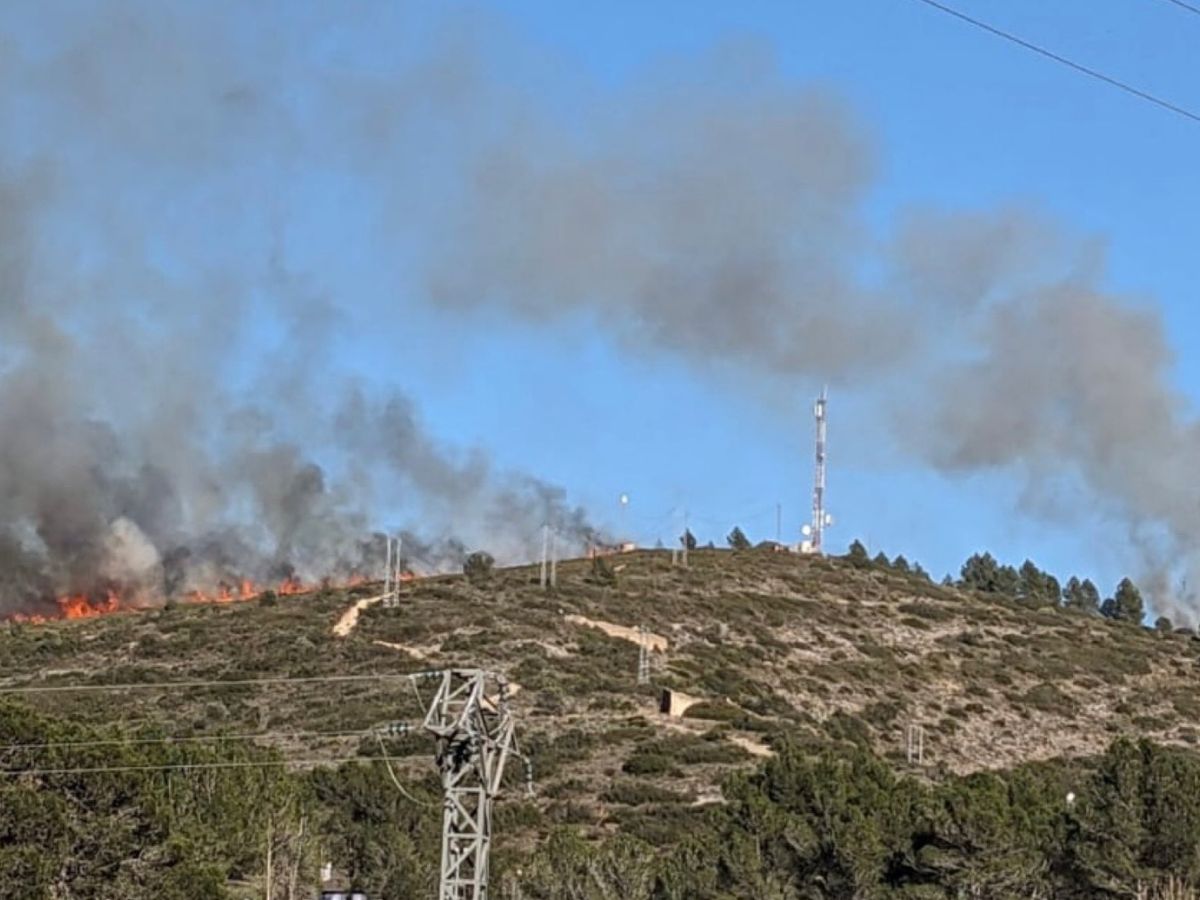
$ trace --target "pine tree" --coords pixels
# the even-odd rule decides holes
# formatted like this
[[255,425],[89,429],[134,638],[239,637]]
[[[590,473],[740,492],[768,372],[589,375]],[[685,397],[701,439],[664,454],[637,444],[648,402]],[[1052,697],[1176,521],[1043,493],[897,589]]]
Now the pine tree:
[[876,567],[885,568],[890,568],[891,563],[887,556],[880,551],[872,561]]
[[697,540],[690,530],[691,529],[686,529],[684,534],[680,537],[681,545],[686,547],[690,551],[695,550],[697,546]]
[[960,575],[960,583],[962,587],[986,592],[994,592],[998,574],[998,565],[990,553],[986,552],[982,554],[974,554],[963,564]]
[[1034,563],[1027,559],[1022,566],[1019,572],[1019,585],[1018,589],[1020,598],[1028,602],[1040,605],[1057,605],[1061,592],[1060,585],[1053,575],[1043,571]]
[[869,557],[866,548],[860,541],[856,539],[851,544],[846,555],[847,560],[852,564],[857,566],[861,566],[869,564]]
[[1101,610],[1107,617],[1115,620],[1138,624],[1142,622],[1145,613],[1143,601],[1139,590],[1128,577],[1122,579],[1113,597],[1105,600]]
[[1015,567],[1008,565],[1002,565],[997,570],[995,586],[993,592],[1011,597],[1018,597],[1020,589],[1020,577]]
[[727,537],[727,541],[730,547],[734,550],[746,550],[751,548],[751,543],[739,527],[735,526]]
[[911,567],[906,559],[903,555],[899,555],[891,562],[891,567],[895,570],[902,573],[910,573]]
[[1099,613],[1100,603],[1099,593],[1094,584],[1088,579],[1081,581],[1073,575],[1062,592],[1063,604],[1065,608],[1091,613]]

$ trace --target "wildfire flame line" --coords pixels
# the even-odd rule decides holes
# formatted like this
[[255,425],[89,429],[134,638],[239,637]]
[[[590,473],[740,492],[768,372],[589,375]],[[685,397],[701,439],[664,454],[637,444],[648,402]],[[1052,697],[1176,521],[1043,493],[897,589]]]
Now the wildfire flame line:
[[[55,620],[85,619],[125,611],[135,611],[150,608],[155,604],[140,603],[133,599],[123,599],[120,591],[110,588],[101,592],[68,594],[56,598],[58,614],[37,614],[17,613],[8,617],[6,621],[31,624],[43,624]],[[220,604],[249,601],[261,596],[266,590],[247,578],[235,584],[223,583],[208,591],[194,590],[186,593],[180,599],[187,604]],[[290,576],[271,589],[278,596],[296,596],[327,588],[343,589],[358,586],[367,580],[355,574],[344,582],[336,583],[326,580],[314,585]],[[403,581],[415,578],[414,573],[406,572],[401,575]]]

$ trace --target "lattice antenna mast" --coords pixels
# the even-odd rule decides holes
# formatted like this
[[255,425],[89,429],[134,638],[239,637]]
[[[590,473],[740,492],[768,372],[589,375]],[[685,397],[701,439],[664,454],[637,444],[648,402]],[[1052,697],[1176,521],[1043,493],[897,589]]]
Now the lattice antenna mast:
[[827,394],[824,388],[814,407],[814,413],[816,428],[815,466],[811,533],[811,546],[813,554],[823,553],[823,532],[828,521],[825,509],[826,467],[827,403]]
[[508,683],[502,676],[482,670],[458,669],[427,673],[426,678],[439,680],[437,690],[423,721],[423,727],[437,738],[436,760],[441,776],[444,796],[440,886],[437,900],[487,900],[489,861],[492,833],[492,807],[501,785],[505,765],[510,755],[525,759],[527,787],[532,783],[528,760],[520,754],[516,746],[514,721],[508,706]]

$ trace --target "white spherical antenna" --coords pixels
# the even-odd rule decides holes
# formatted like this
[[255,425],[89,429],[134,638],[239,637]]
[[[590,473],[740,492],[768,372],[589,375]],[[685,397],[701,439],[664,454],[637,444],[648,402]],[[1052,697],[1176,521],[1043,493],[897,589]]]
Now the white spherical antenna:
[[801,534],[806,537],[810,536],[812,532],[811,525],[806,524],[801,527]]
[[826,513],[824,520],[824,524],[827,526],[831,526],[834,521],[832,514]]
[[628,505],[629,501],[629,497],[627,493],[622,493],[619,498],[619,501],[622,506]]

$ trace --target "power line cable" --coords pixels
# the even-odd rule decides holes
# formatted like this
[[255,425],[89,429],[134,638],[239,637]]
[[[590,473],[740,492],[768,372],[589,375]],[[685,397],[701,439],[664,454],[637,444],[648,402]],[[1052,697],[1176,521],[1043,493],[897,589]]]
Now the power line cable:
[[1195,6],[1182,0],[1164,0],[1167,2],[1177,6],[1196,15],[1200,15],[1200,7]]
[[0,769],[0,776],[38,776],[127,773],[140,772],[268,768],[290,766],[317,766],[331,763],[360,762],[385,762],[385,757],[367,756],[352,756],[330,759],[299,759],[197,763],[160,764],[84,767],[57,767],[22,769]]
[[1200,114],[1191,111],[1096,70],[1075,62],[1040,46],[945,5],[935,0],[914,0],[1011,42],[1042,56],[1109,85],[1185,118],[1200,123]]
[[362,737],[370,736],[371,730],[360,730],[350,731],[320,731],[314,732],[292,731],[267,731],[212,735],[168,736],[152,738],[121,738],[0,745],[0,753],[7,751],[34,751],[54,749],[76,749],[112,747],[216,743],[231,741],[276,738],[307,739]]
[[134,682],[107,684],[40,685],[6,686],[0,687],[0,694],[50,694],[55,693],[119,691],[123,690],[194,689],[213,687],[234,687],[329,683],[348,683],[372,681],[386,679],[401,679],[413,677],[410,673],[373,673],[357,675],[342,675],[226,680],[203,680],[168,682]]

